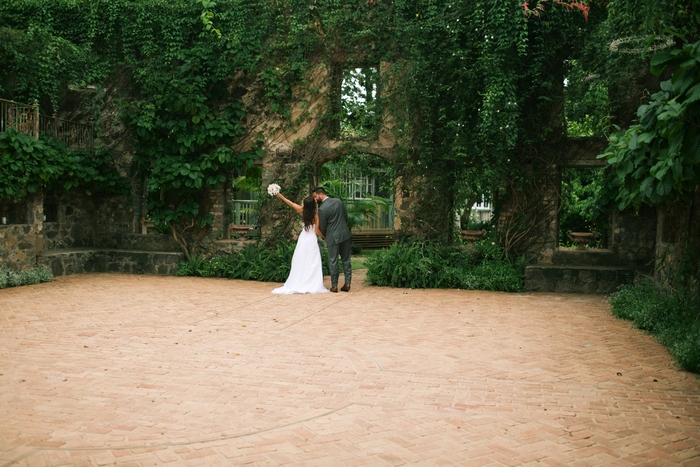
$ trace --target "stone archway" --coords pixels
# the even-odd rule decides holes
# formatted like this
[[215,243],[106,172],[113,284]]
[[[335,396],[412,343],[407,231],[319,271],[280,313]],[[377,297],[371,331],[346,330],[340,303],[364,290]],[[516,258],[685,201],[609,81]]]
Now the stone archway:
[[[269,144],[263,162],[263,188],[272,183],[278,183],[284,187],[296,187],[295,195],[300,198],[309,193],[316,186],[320,184],[319,176],[321,167],[325,164],[353,153],[361,153],[392,161],[394,153],[392,146],[382,144],[361,142],[353,144],[341,141],[327,141],[325,145],[310,144],[298,146],[293,148],[286,144],[277,142]],[[275,228],[281,222],[285,222],[284,214],[276,215],[264,206],[261,209],[261,234],[264,239],[272,235]],[[394,218],[398,218],[399,213],[395,206],[396,189],[392,195],[394,203],[393,210],[397,210]],[[393,239],[393,227],[390,234]],[[382,235],[386,237],[387,233],[383,231]]]
[[394,242],[395,234],[394,226],[396,217],[395,205],[396,183],[395,167],[392,159],[367,152],[341,151],[330,154],[327,158],[320,160],[316,167],[314,185],[326,187],[332,196],[341,198],[345,204],[348,212],[349,225],[353,234],[353,242],[357,251],[389,247]]

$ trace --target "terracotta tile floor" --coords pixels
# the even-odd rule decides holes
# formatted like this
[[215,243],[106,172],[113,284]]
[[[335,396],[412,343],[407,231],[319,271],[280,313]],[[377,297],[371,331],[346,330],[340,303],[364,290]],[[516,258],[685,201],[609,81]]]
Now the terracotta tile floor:
[[694,375],[678,371],[666,351],[650,337],[611,316],[605,297],[589,295],[509,294],[478,291],[390,289],[362,285],[359,270],[351,293],[281,296],[269,293],[278,284],[212,279],[103,274],[62,277],[52,283],[0,290],[0,466],[307,465],[311,466],[652,465],[700,466],[700,383]]

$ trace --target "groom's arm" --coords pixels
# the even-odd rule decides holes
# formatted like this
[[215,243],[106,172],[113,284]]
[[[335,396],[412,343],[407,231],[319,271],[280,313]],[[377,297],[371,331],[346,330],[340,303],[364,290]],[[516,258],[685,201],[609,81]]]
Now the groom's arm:
[[317,213],[317,214],[319,221],[317,224],[317,228],[321,233],[321,234],[325,241],[325,239],[327,220],[326,215],[322,212],[320,206]]
[[319,235],[324,241],[326,240],[325,236],[321,230],[320,228],[320,224],[319,217],[318,213],[316,213],[315,218],[315,223],[314,221],[315,227],[315,231],[318,237]]

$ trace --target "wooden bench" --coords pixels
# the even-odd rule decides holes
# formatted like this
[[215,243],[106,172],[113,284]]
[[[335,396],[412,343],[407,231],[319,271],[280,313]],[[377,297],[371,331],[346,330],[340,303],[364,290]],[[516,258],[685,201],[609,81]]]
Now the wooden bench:
[[353,232],[353,236],[352,243],[360,245],[364,249],[382,249],[390,247],[395,241],[393,237],[393,231],[389,230],[384,230],[382,231],[365,231]]

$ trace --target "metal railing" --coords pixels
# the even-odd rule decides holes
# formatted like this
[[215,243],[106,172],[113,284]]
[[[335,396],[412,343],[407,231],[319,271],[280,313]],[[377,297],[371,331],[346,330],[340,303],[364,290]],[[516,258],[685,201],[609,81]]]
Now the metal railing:
[[257,215],[258,217],[257,206],[258,200],[233,200],[232,205],[232,220],[234,225],[246,225],[251,226],[257,224]]
[[39,117],[38,110],[38,105],[33,105],[18,103],[11,101],[0,99],[0,131],[5,132],[9,128],[13,128],[20,132],[26,133],[32,135],[38,140]]
[[[360,231],[383,230],[394,230],[394,218],[396,213],[393,201],[387,206],[377,206],[375,209],[375,215],[365,218],[365,222],[354,229]],[[358,201],[347,201],[347,208],[352,210],[352,205]]]
[[481,201],[474,204],[471,209],[471,217],[475,220],[481,222],[485,222],[491,220],[493,213],[493,209],[490,201],[482,197]]
[[40,115],[38,105],[23,104],[8,100],[0,99],[0,132],[4,132],[9,128],[13,128],[20,132],[32,135],[37,140],[42,136],[51,136],[65,143],[68,149],[77,150],[93,150],[93,125],[46,116]]
[[56,117],[40,116],[39,123],[39,131],[41,136],[52,136],[57,139],[64,142],[69,149],[76,150],[93,150],[93,128],[91,124],[87,124],[66,120],[60,119]]

